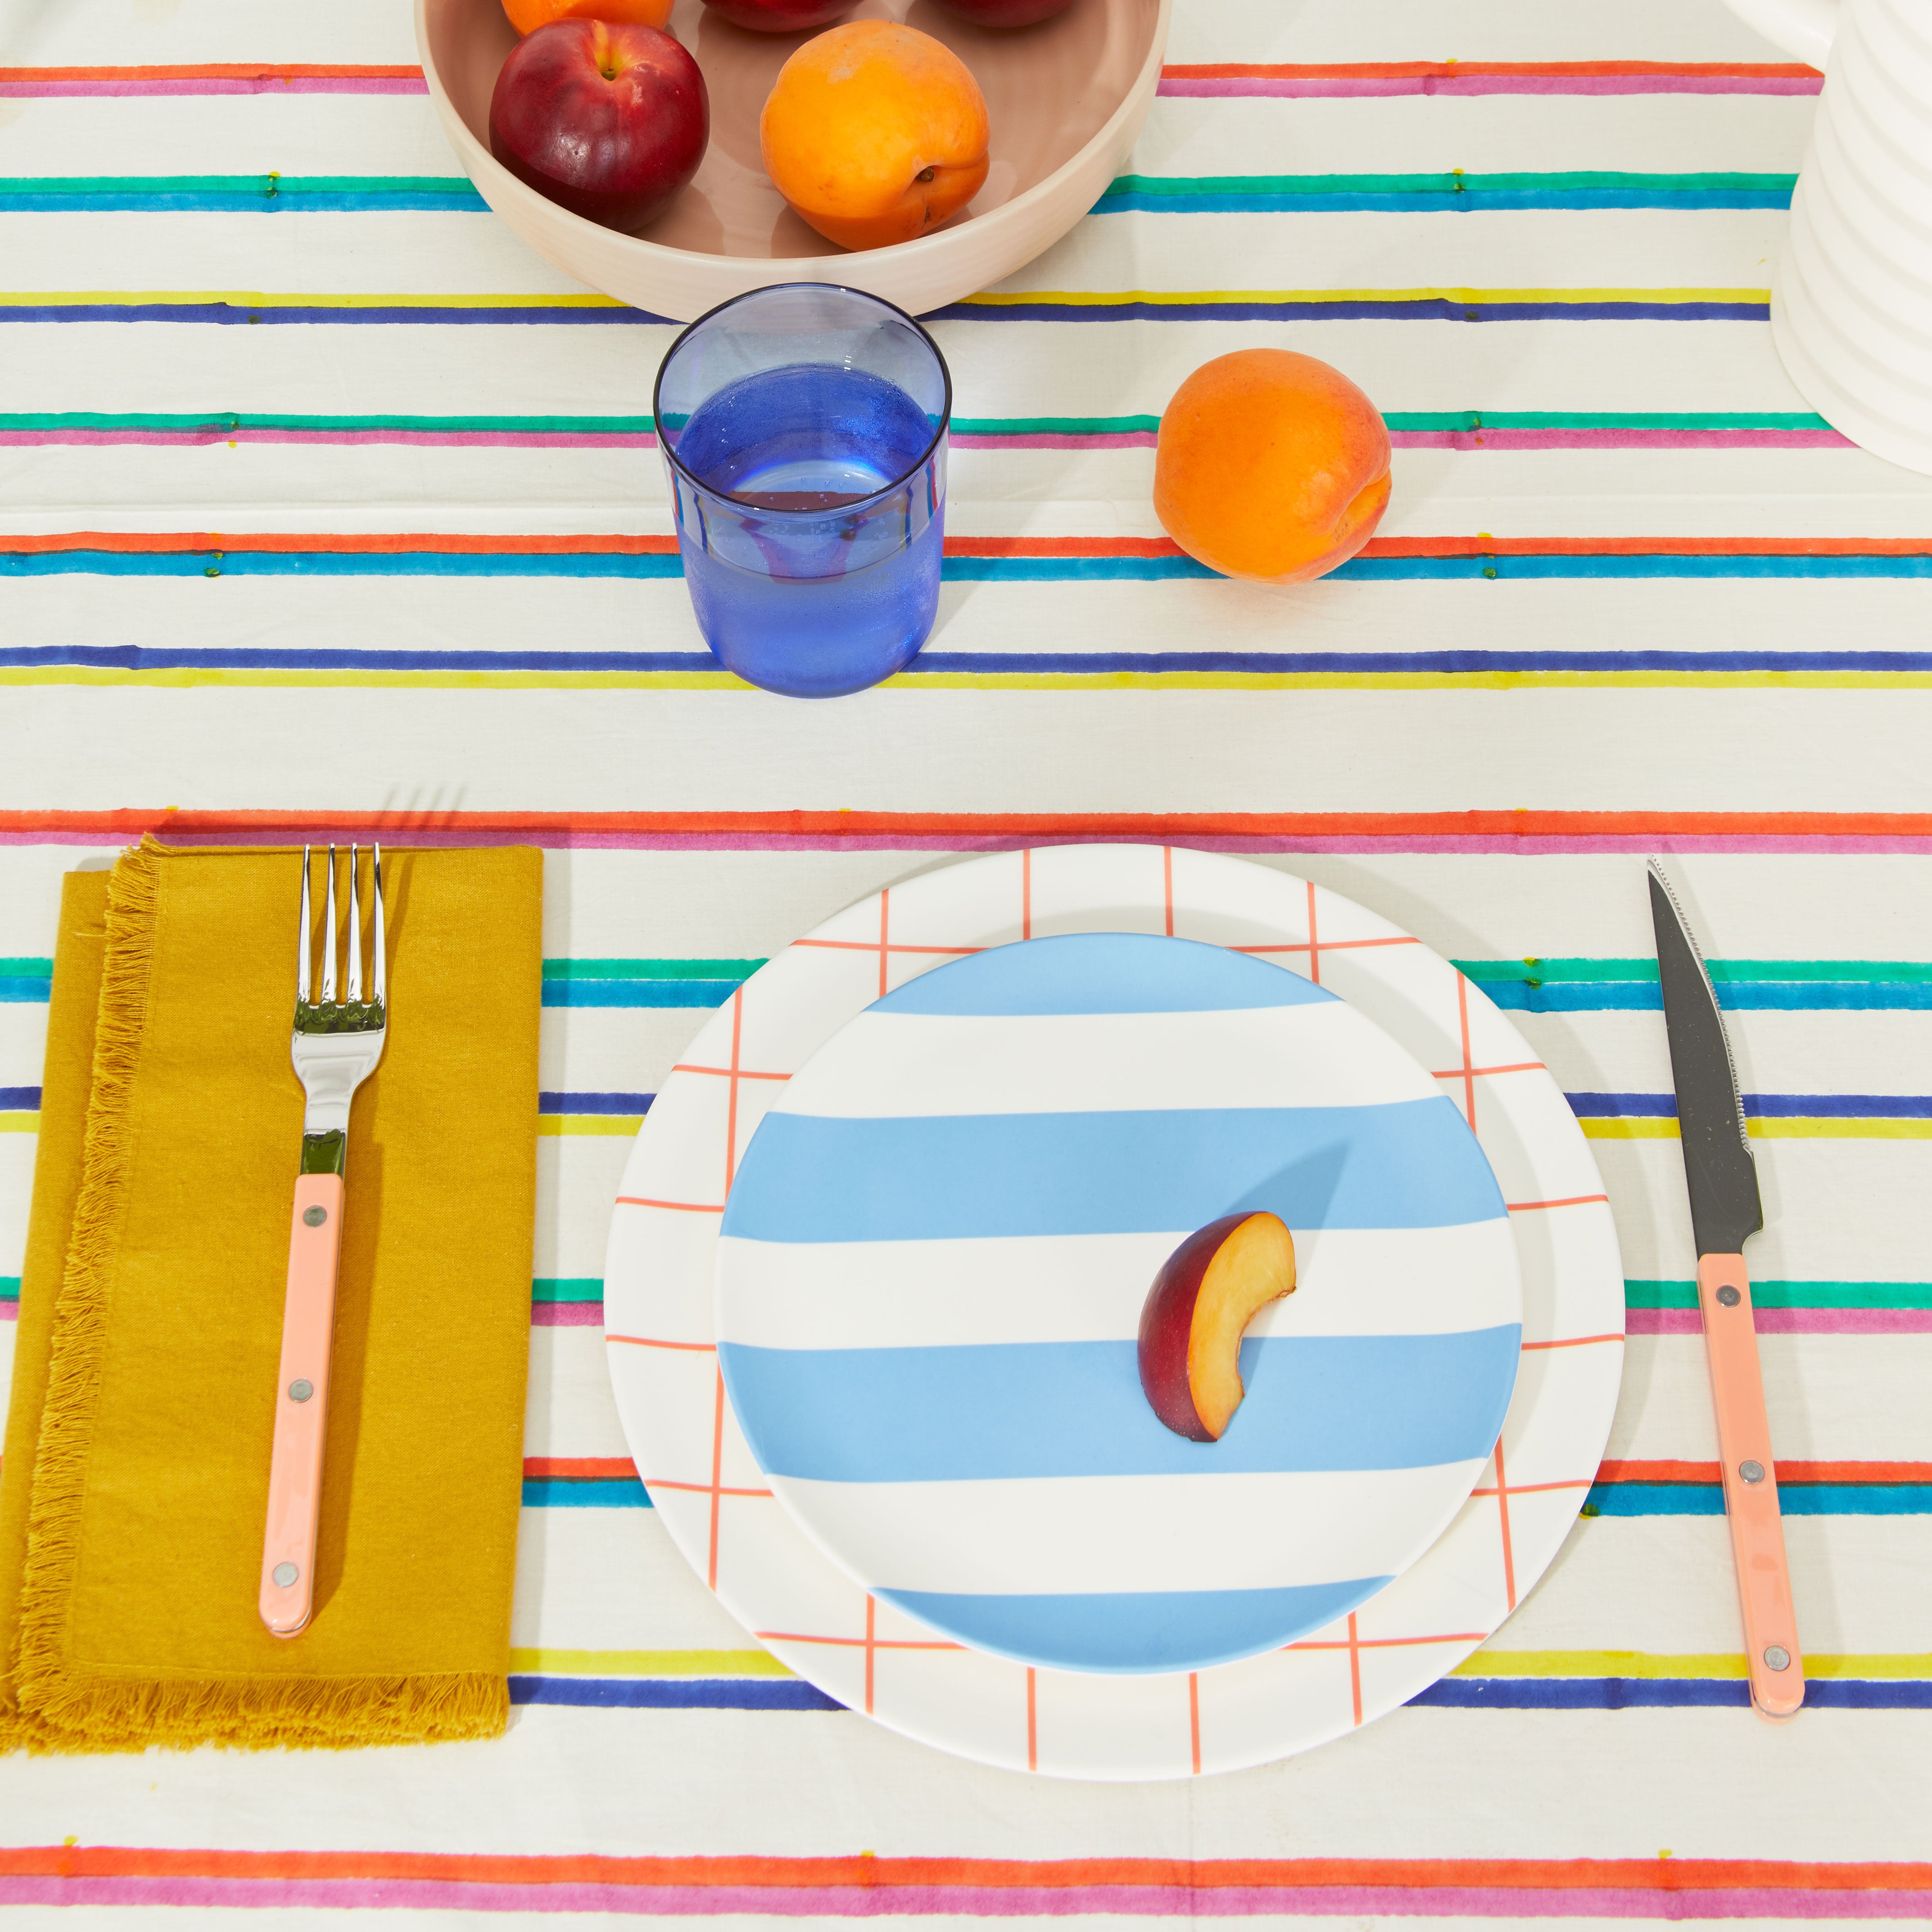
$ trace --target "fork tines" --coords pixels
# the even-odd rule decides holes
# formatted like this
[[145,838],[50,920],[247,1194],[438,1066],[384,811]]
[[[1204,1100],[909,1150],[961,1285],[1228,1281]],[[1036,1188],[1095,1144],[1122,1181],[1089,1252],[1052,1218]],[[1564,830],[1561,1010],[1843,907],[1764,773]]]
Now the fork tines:
[[[313,998],[312,848],[304,846],[301,892],[297,983],[298,1024],[382,1024],[386,994],[385,914],[380,844],[372,845],[370,854],[373,909],[370,934],[371,950],[370,998],[364,1003],[359,872],[361,848],[352,843],[347,850],[347,928],[338,934],[336,879],[338,848],[328,847],[323,908],[320,1000]],[[346,982],[344,999],[338,1002],[338,980]]]

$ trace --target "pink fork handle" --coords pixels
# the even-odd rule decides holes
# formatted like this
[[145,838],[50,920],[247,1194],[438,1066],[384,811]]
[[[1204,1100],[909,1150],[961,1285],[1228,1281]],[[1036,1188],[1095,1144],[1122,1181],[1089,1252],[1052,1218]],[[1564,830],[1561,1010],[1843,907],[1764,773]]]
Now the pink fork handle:
[[303,1174],[296,1183],[259,1603],[260,1617],[273,1636],[292,1638],[306,1626],[311,1614],[313,1575],[324,1454],[333,1318],[344,1189],[340,1174]]
[[1752,1700],[1760,1715],[1777,1721],[1793,1716],[1803,1702],[1804,1687],[1748,1276],[1742,1256],[1709,1255],[1699,1261],[1698,1288],[1716,1412],[1725,1502],[1738,1584]]

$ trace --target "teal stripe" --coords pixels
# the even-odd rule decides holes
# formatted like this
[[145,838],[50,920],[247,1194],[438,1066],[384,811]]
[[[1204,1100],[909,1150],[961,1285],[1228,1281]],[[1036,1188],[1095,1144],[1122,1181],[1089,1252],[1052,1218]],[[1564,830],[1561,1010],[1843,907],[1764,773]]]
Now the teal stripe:
[[[1784,1484],[1779,1486],[1779,1508],[1785,1516],[1878,1516],[1932,1514],[1932,1484]],[[1722,1486],[1715,1481],[1708,1484],[1624,1482],[1594,1484],[1584,1504],[1584,1513],[1608,1516],[1723,1516],[1724,1510]]]
[[0,432],[136,430],[182,434],[270,429],[327,432],[388,430],[451,434],[500,431],[524,434],[635,435],[653,431],[652,416],[502,416],[323,415],[246,412],[219,409],[188,412],[78,411],[0,413]]
[[1648,172],[1592,170],[1474,172],[1458,169],[1440,172],[1291,174],[1168,177],[1130,174],[1114,178],[1104,193],[1187,195],[1233,191],[1320,194],[1438,193],[1451,194],[1480,190],[1508,192],[1531,190],[1630,190],[1690,193],[1717,191],[1790,192],[1797,182],[1796,174],[1727,172]]
[[532,1301],[541,1304],[582,1304],[600,1302],[603,1298],[604,1282],[601,1278],[575,1277],[569,1278],[536,1278],[532,1282]]
[[0,1276],[0,1300],[17,1301],[20,1297],[21,1285],[21,1276]]
[[542,974],[545,980],[688,980],[741,981],[766,962],[762,958],[559,958],[544,960]]
[[522,1502],[525,1507],[614,1508],[649,1508],[652,1506],[641,1482],[634,1478],[582,1480],[525,1480],[522,1485]]
[[[1760,1309],[1932,1310],[1932,1282],[1875,1281],[1754,1280],[1750,1285],[1754,1305]],[[1624,1283],[1626,1307],[1630,1310],[1694,1310],[1698,1306],[1695,1283],[1688,1280],[1629,1279]]]
[[[1932,964],[1916,962],[1738,960],[1707,962],[1722,1005],[1733,1010],[1932,1010]],[[1459,968],[1506,1011],[1559,1012],[1661,1010],[1657,965],[1654,958],[1529,958],[1518,961],[1456,961]]]

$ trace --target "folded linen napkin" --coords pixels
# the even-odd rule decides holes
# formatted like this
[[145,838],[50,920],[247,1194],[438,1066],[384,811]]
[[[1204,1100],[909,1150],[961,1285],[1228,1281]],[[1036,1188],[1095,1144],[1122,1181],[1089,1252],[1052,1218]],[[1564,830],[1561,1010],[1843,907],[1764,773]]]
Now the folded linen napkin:
[[521,1459],[533,1224],[542,854],[526,848],[385,853],[391,1022],[384,1058],[352,1111],[313,1623],[292,1641],[269,1636],[256,1606],[292,1190],[304,1104],[289,1058],[300,863],[290,851],[174,850],[148,842],[103,873],[70,874],[62,898],[38,1153],[0,1488],[0,1749],[136,1750],[150,1744],[335,1746],[490,1736],[504,1728]]

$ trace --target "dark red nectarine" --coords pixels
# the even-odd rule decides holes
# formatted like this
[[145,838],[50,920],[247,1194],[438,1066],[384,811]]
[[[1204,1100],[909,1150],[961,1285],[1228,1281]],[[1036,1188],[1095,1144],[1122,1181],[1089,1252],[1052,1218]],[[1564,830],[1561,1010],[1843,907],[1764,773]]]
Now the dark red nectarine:
[[1245,1396],[1238,1361],[1241,1339],[1250,1322],[1264,1305],[1294,1292],[1296,1283],[1294,1243],[1286,1226],[1272,1213],[1256,1212],[1222,1216],[1186,1238],[1160,1270],[1144,1304],[1138,1334],[1138,1370],[1144,1391],[1161,1421],[1176,1432],[1200,1442],[1217,1440]]

